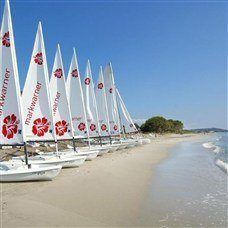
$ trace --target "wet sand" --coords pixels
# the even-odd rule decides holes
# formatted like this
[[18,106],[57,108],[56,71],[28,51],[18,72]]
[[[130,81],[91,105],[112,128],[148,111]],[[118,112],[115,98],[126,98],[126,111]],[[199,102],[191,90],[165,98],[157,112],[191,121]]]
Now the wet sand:
[[150,190],[148,194],[148,200],[142,209],[140,225],[148,225],[154,227],[210,227],[223,228],[228,226],[228,217],[227,213],[228,205],[227,182],[227,174],[214,164],[215,155],[213,151],[205,148],[201,145],[206,141],[211,141],[209,137],[216,137],[216,134],[196,139],[193,141],[181,142],[171,149],[171,155],[161,163],[157,165],[154,177],[151,182]]
[[[1,184],[1,188],[2,200],[1,204],[2,208],[1,217],[2,227],[53,227],[57,226],[61,227],[72,226],[77,227],[88,226],[107,227],[116,226],[120,227],[152,225],[144,212],[145,208],[148,203],[148,196],[156,167],[156,165],[168,156],[169,150],[179,142],[193,140],[200,136],[190,135],[184,135],[180,136],[170,136],[162,137],[152,141],[150,144],[130,149],[107,154],[83,165],[79,168],[71,169],[64,169],[61,173],[55,180],[47,182],[38,182]],[[149,207],[147,211],[152,211]]]

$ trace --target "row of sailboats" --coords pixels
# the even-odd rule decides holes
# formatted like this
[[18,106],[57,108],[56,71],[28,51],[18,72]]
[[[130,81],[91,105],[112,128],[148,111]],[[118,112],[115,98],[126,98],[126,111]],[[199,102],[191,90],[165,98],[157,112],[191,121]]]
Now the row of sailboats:
[[[9,161],[4,161],[0,162],[0,181],[50,180],[57,176],[62,168],[69,167],[77,167],[83,164],[85,160],[91,160],[97,156],[120,149],[142,144],[146,140],[138,137],[134,139],[122,139],[121,132],[125,133],[138,132],[115,85],[113,72],[111,64],[108,64],[105,69],[105,78],[103,75],[103,69],[100,67],[98,83],[94,85],[89,60],[87,63],[84,81],[81,82],[76,53],[74,49],[68,76],[66,82],[60,47],[58,44],[57,48],[51,76],[49,83],[49,78],[46,55],[41,23],[39,23],[26,80],[22,95],[20,93],[20,89],[16,56],[9,1],[6,0],[3,16],[1,31],[0,60],[0,133],[0,146],[9,145],[13,145],[24,146],[25,156],[14,157]],[[27,145],[33,142],[40,143],[55,142],[55,152],[41,152],[37,155],[28,158]],[[64,150],[59,150],[57,141],[71,140],[74,147]],[[75,143],[76,139],[87,139],[88,146],[80,148],[76,148]],[[99,139],[99,144],[92,144],[92,139]],[[122,119],[118,106],[118,102],[122,115]],[[124,121],[124,125],[120,122]]]

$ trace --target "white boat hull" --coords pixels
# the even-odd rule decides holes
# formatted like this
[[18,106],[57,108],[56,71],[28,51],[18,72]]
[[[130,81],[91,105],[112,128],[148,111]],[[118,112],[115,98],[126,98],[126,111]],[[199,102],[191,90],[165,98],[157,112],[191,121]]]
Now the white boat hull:
[[110,148],[109,153],[113,152],[118,150],[119,146],[120,145],[111,145]]
[[118,150],[122,150],[127,148],[127,145],[125,144],[120,144]]
[[108,148],[103,147],[105,148],[99,149],[98,157],[99,156],[101,156],[109,152],[110,149]]
[[142,144],[149,144],[151,141],[152,140],[145,138],[140,139],[142,140]]
[[138,141],[137,139],[136,146],[141,146],[142,144],[142,140],[140,138]]
[[[83,164],[86,159],[86,157],[84,156],[77,156],[79,157],[73,156],[61,156],[51,155],[45,156],[43,153],[42,155],[33,157],[28,159],[29,164],[47,165],[61,165],[63,169],[64,168],[71,168],[78,167]],[[14,158],[15,160],[21,158]]]
[[84,151],[82,152],[87,151],[98,151],[96,150],[101,151],[105,151],[102,153],[108,153],[110,148],[110,145],[101,145],[103,146],[97,145],[92,145],[89,147],[90,146],[82,147],[78,148],[79,151]]
[[[21,163],[15,164],[12,163],[14,162],[2,162],[4,163],[0,163],[0,182],[13,182],[34,181],[44,181],[51,180],[57,176],[60,172],[62,166],[58,165],[49,165],[43,166],[45,165],[33,165],[29,168]],[[4,166],[6,169],[6,167],[10,168],[7,170],[2,167]],[[17,168],[14,167],[17,166]]]
[[[90,161],[97,157],[99,152],[98,150],[90,151],[86,151],[88,150],[83,151],[79,150],[79,151],[75,153],[73,149],[67,149],[69,150],[58,151],[58,155],[65,157],[83,157],[81,156],[85,157],[85,161]],[[53,152],[49,152],[45,153],[41,153],[42,156],[52,156],[53,154]]]
[[94,159],[98,156],[99,152],[98,150],[93,150],[95,151],[86,151],[82,152],[84,151],[79,151],[77,154],[81,156],[86,156],[86,161],[90,161]]
[[129,141],[131,142],[128,142],[127,148],[132,148],[136,146],[137,142],[133,141]]

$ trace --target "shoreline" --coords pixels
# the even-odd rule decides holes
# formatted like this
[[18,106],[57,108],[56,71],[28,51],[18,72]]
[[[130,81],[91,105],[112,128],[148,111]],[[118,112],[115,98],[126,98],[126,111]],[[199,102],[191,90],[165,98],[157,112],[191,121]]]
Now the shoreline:
[[44,227],[59,226],[133,226],[139,224],[140,216],[140,212],[147,199],[150,184],[153,177],[155,165],[166,159],[169,155],[169,150],[178,143],[188,140],[193,140],[203,135],[185,134],[187,135],[167,135],[152,139],[151,143],[143,146],[107,154],[83,165],[79,168],[73,169],[64,169],[59,176],[55,180],[48,182],[39,182],[2,184],[3,195],[2,203],[3,213],[2,211],[3,227],[28,226],[40,226]]
[[170,151],[170,156],[164,161],[159,163],[156,167],[156,171],[151,181],[150,190],[147,197],[147,201],[142,209],[141,217],[141,221],[139,221],[138,226],[162,227],[227,227],[227,174],[217,167],[214,162],[215,152],[204,147],[203,144],[207,141],[212,141],[218,138],[217,134],[204,136],[194,140],[184,141],[175,145]]

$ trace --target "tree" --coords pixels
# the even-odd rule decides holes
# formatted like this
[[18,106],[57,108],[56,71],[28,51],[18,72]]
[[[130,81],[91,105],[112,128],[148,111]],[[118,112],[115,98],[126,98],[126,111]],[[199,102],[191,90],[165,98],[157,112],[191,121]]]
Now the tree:
[[156,117],[151,118],[146,121],[141,127],[141,129],[143,132],[147,132],[164,133],[168,128],[167,121],[164,117],[160,116],[156,116]]
[[168,132],[177,133],[181,133],[183,130],[183,124],[181,121],[177,120],[170,119],[168,120],[161,116],[156,116],[147,120],[140,128],[142,132],[146,132],[163,133]]
[[174,120],[170,119],[166,121],[168,122],[168,128],[170,132],[180,133],[183,129],[183,123],[181,121],[177,120]]

